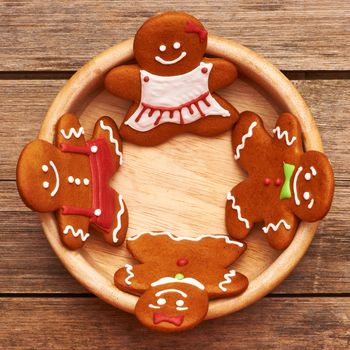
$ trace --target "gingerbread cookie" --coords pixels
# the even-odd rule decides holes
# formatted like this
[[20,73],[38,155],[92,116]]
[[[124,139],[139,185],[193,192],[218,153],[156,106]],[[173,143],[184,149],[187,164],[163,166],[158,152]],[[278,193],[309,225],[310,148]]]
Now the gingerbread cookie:
[[231,128],[238,118],[238,113],[234,107],[214,92],[233,83],[237,76],[237,70],[233,63],[221,58],[208,58],[204,57],[207,45],[207,32],[201,22],[186,13],[176,12],[168,12],[151,18],[145,22],[137,32],[134,42],[134,54],[137,64],[122,65],[111,70],[105,78],[105,88],[113,94],[133,102],[125,117],[120,129],[121,136],[131,142],[141,145],[150,146],[159,144],[180,133],[189,132],[204,136],[214,136]]
[[226,224],[229,234],[236,239],[244,239],[252,229],[255,223],[264,222],[263,230],[271,246],[277,249],[284,249],[289,245],[295,234],[299,219],[309,222],[313,222],[321,219],[326,215],[331,205],[334,188],[334,178],[331,165],[325,154],[315,151],[303,152],[301,128],[296,117],[288,113],[283,114],[278,118],[272,137],[265,129],[259,116],[251,112],[244,112],[232,133],[232,145],[235,159],[248,174],[248,178],[241,182],[228,193],[226,207]]
[[120,245],[124,240],[128,225],[128,215],[126,206],[121,196],[109,186],[109,181],[122,163],[122,145],[118,130],[113,120],[108,117],[102,117],[96,123],[91,140],[86,142],[84,136],[84,130],[77,117],[71,114],[66,114],[58,120],[56,131],[55,146],[43,140],[36,140],[28,144],[21,153],[17,167],[17,184],[20,195],[27,206],[33,210],[40,212],[55,212],[57,217],[59,232],[62,242],[70,249],[80,248],[90,236],[88,229],[91,227],[103,234],[105,240],[112,245]]
[[248,287],[248,281],[245,276],[227,267],[237,260],[246,248],[246,244],[231,240],[225,235],[206,235],[194,238],[188,237],[178,237],[166,232],[151,232],[137,235],[127,240],[127,247],[131,253],[142,264],[131,265],[127,264],[115,273],[115,283],[117,287],[124,291],[140,296],[135,308],[136,316],[142,324],[151,329],[166,332],[176,332],[193,328],[204,319],[208,311],[209,299],[233,296],[241,293]]

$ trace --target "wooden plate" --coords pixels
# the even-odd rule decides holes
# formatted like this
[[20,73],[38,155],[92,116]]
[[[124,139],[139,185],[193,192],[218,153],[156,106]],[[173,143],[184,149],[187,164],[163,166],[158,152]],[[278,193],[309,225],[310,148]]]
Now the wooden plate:
[[[112,180],[112,184],[124,197],[129,210],[130,222],[128,236],[150,230],[165,230],[181,236],[195,236],[205,234],[225,234],[224,213],[227,191],[244,178],[244,174],[234,161],[230,143],[230,131],[215,138],[203,138],[188,134],[179,136],[160,146],[151,148],[136,146],[128,143],[124,143],[124,164]],[[238,66],[240,77],[232,86],[219,93],[228,100],[240,111],[251,110],[261,115],[267,127],[271,130],[279,113],[286,110],[298,116],[302,126],[305,148],[323,151],[320,136],[312,116],[305,102],[291,82],[273,65],[249,49],[235,42],[216,37],[209,36],[207,54],[228,58]],[[39,137],[52,142],[55,124],[61,115],[69,111],[79,115],[87,137],[91,136],[93,126],[98,117],[109,114],[120,124],[130,103],[110,95],[103,87],[102,81],[105,73],[115,66],[128,61],[133,57],[131,38],[101,53],[81,68],[67,83],[56,97],[44,120]],[[246,292],[235,298],[218,299],[210,303],[207,320],[237,311],[251,304],[268,293],[286,278],[307,250],[316,231],[317,223],[310,224],[302,222],[291,245],[281,253],[272,249],[267,243],[260,226],[249,237],[247,250],[234,267],[249,278],[250,284]],[[118,290],[113,283],[114,272],[126,263],[133,262],[124,245],[116,248],[109,246],[98,236],[91,237],[80,251],[69,251],[60,243],[54,214],[42,214],[41,219],[46,236],[55,252],[72,275],[89,290],[105,301],[127,312],[133,312],[137,297]]]

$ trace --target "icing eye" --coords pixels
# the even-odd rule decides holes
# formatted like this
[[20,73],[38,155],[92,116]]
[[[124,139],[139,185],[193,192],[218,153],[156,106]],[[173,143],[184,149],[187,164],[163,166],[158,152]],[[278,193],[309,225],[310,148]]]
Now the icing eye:
[[74,181],[74,180],[73,176],[69,176],[68,178],[68,182],[72,184]]
[[308,181],[311,180],[311,174],[310,173],[306,173],[304,177],[306,178],[304,179]]
[[166,46],[164,45],[160,45],[159,50],[162,52],[166,51]]
[[178,42],[176,42],[173,44],[173,48],[175,49],[179,49],[181,46],[182,45]]
[[42,185],[43,187],[43,188],[47,189],[49,186],[49,182],[45,181],[44,181]]
[[176,305],[179,307],[183,306],[184,305],[184,301],[180,299],[176,301]]
[[310,198],[310,193],[309,192],[305,192],[303,193],[303,197],[305,200],[309,200]]
[[46,173],[47,171],[48,173],[48,166],[46,165],[42,165],[42,171]]
[[165,305],[166,303],[166,299],[164,298],[158,298],[157,300],[157,304],[160,305]]

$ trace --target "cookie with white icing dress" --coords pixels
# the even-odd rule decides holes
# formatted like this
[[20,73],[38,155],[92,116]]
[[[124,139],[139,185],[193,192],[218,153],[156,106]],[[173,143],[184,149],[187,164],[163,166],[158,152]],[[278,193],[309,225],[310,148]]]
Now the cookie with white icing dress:
[[330,208],[334,190],[334,177],[331,165],[327,157],[323,153],[313,150],[304,152],[303,148],[301,128],[297,118],[291,114],[285,112],[279,117],[271,136],[266,130],[260,117],[252,112],[243,112],[232,133],[232,145],[235,159],[247,173],[248,177],[236,186],[227,194],[226,213],[226,226],[229,233],[233,238],[244,239],[252,229],[255,223],[263,222],[262,229],[270,245],[276,249],[284,249],[290,244],[294,237],[299,220],[310,222],[318,221],[326,215]]
[[116,272],[114,278],[116,286],[123,291],[140,296],[135,308],[136,317],[142,324],[151,329],[164,332],[178,332],[192,328],[199,324],[206,316],[209,304],[209,299],[233,296],[241,293],[248,287],[248,279],[243,275],[228,267],[237,260],[246,248],[246,243],[230,240],[228,236],[222,235],[205,235],[197,237],[177,237],[167,232],[145,232],[127,239],[127,247],[133,256],[140,264],[131,265],[127,264]]
[[19,192],[25,204],[34,211],[41,212],[56,212],[60,237],[65,246],[71,249],[79,249],[90,236],[89,229],[92,228],[103,234],[105,241],[113,245],[119,245],[124,241],[128,226],[128,212],[122,196],[109,186],[109,181],[118,169],[122,162],[122,145],[117,126],[110,117],[102,117],[96,123],[91,140],[86,141],[84,135],[84,129],[80,124],[78,118],[71,114],[66,114],[59,119],[56,126],[55,145],[39,139],[28,144],[21,153],[17,166],[17,184]]
[[203,136],[213,136],[230,129],[238,118],[238,113],[232,105],[214,92],[233,83],[237,76],[236,66],[231,62],[221,58],[210,58],[204,57],[207,45],[207,32],[201,22],[194,17],[182,12],[168,12],[153,17],[147,20],[138,31],[134,40],[134,54],[137,64],[131,64],[119,66],[111,70],[105,78],[105,86],[107,90],[116,96],[133,101],[120,128],[121,136],[128,141],[141,145],[150,146],[161,144],[177,134],[188,132]]

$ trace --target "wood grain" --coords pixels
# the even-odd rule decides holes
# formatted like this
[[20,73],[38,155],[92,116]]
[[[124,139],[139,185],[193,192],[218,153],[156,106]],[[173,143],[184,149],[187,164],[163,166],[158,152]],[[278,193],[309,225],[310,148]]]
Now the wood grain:
[[93,1],[85,0],[65,2],[54,0],[45,2],[37,0],[33,1],[18,1],[6,0],[0,2],[0,71],[59,71],[75,70],[99,52],[133,35],[144,20],[156,13],[171,10],[183,10],[199,17],[211,33],[236,40],[265,56],[282,69],[287,70],[350,70],[350,64],[345,54],[350,51],[349,29],[350,3],[342,0],[282,1],[267,2],[256,0],[248,2],[244,0],[233,1],[229,0],[217,1],[189,2],[184,0],[167,2],[156,0],[151,2],[139,1]]
[[199,328],[180,334],[162,334],[150,332],[139,324],[134,316],[125,313],[110,306],[95,298],[0,298],[0,335],[2,348],[9,350],[14,349],[61,349],[143,349],[198,349],[210,345],[210,349],[300,349],[304,347],[308,349],[348,349],[349,344],[350,310],[350,298],[316,298],[267,298],[240,312],[221,318],[204,322]]

